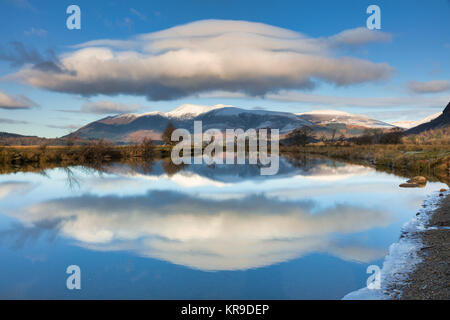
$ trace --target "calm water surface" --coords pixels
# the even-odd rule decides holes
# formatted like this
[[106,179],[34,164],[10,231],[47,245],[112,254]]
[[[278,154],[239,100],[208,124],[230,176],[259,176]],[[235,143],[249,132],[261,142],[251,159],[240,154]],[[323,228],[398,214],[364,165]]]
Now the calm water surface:
[[[401,226],[415,215],[426,195],[443,187],[442,183],[428,183],[425,188],[403,189],[398,187],[404,178],[360,166],[322,160],[310,160],[293,163],[281,158],[279,175],[261,177],[257,166],[188,166],[180,170],[160,161],[144,168],[119,165],[107,167],[101,172],[80,167],[50,170],[42,173],[23,173],[0,175],[0,298],[57,298],[68,299],[89,298],[178,299],[339,299],[350,292],[366,285],[366,266],[373,264],[381,266],[390,244],[398,240]],[[66,267],[74,264],[81,267],[82,290],[69,291],[66,287]]]

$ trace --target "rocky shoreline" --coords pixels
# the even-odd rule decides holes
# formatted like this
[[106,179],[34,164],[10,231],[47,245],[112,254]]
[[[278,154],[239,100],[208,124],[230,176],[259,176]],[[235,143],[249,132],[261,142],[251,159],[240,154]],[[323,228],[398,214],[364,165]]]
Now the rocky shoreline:
[[383,300],[387,299],[400,300],[415,300],[450,299],[450,191],[443,189],[428,196],[414,219],[404,225],[399,241],[391,245],[388,254],[385,258],[381,272],[381,288],[377,289],[362,288],[350,293],[343,297],[344,300]]
[[413,271],[406,280],[392,288],[393,293],[392,298],[405,300],[418,299],[434,300],[437,299],[450,299],[450,192],[441,190],[439,202],[437,208],[428,211],[429,218],[425,225],[423,230],[417,230],[417,235],[420,239],[422,245],[416,254],[420,260]]

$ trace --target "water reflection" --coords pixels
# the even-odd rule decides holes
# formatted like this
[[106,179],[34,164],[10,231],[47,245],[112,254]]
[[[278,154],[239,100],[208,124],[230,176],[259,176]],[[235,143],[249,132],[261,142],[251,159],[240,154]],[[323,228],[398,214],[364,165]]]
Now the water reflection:
[[[225,271],[268,272],[260,276],[272,275],[272,270],[282,265],[301,283],[303,275],[297,272],[298,261],[314,261],[302,271],[325,270],[335,276],[336,286],[343,295],[364,285],[366,277],[364,265],[357,275],[351,273],[353,266],[368,263],[379,263],[390,244],[398,239],[401,225],[413,217],[426,194],[443,187],[437,183],[430,183],[423,189],[399,189],[398,184],[404,179],[365,167],[318,159],[295,160],[281,159],[279,174],[274,176],[260,176],[258,166],[170,166],[165,161],[130,165],[115,164],[96,170],[78,167],[48,170],[46,176],[28,173],[0,176],[0,259],[11,259],[10,248],[18,255],[26,251],[26,257],[47,257],[41,263],[46,266],[36,275],[46,274],[55,268],[53,264],[68,258],[64,254],[78,250],[77,263],[89,264],[97,253],[102,253],[101,262],[108,260],[108,256],[123,255],[126,259],[145,258],[132,262],[146,268],[144,261],[169,262],[164,267],[177,265],[178,271],[169,271],[161,281],[165,284],[171,283],[170,292],[186,291],[182,283],[170,281],[180,269],[196,283],[201,282],[202,275],[212,273],[199,271]],[[0,274],[9,274],[25,261],[19,260],[14,264],[1,264]],[[311,280],[317,288],[317,298],[323,298],[319,292],[330,284],[317,275],[317,279]],[[248,288],[256,297],[260,291],[260,285],[249,281]],[[217,281],[217,285],[225,286],[226,279],[219,276],[211,276],[208,281]],[[52,251],[52,246],[62,246],[59,255]],[[293,298],[308,296],[295,290]],[[36,265],[27,265],[28,270],[36,270]],[[335,266],[345,264],[345,272]],[[361,279],[361,283],[350,283],[355,278]],[[224,293],[223,298],[237,297]],[[10,280],[0,276],[0,281],[6,282]],[[267,288],[267,292],[274,292],[272,288]],[[148,278],[149,284],[156,280]]]
[[358,248],[343,246],[329,237],[334,233],[352,233],[387,225],[390,219],[389,213],[346,205],[340,205],[312,214],[314,203],[301,201],[282,201],[262,195],[254,195],[236,200],[208,200],[177,192],[163,191],[151,191],[143,196],[126,197],[85,195],[79,197],[63,198],[36,204],[20,212],[17,218],[27,225],[38,226],[50,222],[64,236],[76,240],[81,246],[97,250],[129,250],[141,255],[165,260],[174,263],[204,270],[230,270],[254,268],[285,261],[310,252],[322,251],[348,259],[367,262],[379,257],[383,252],[366,248]]
[[149,179],[169,179],[179,184],[184,187],[193,187],[201,185],[210,185],[218,187],[228,185],[249,181],[255,182],[296,177],[313,179],[332,182],[338,180],[350,178],[354,176],[360,176],[372,172],[370,168],[357,165],[350,165],[333,161],[320,159],[289,160],[281,157],[280,162],[280,166],[278,174],[270,176],[261,176],[259,165],[225,165],[227,164],[209,166],[205,165],[188,165],[182,166],[168,165],[166,161],[155,162],[150,164],[130,166],[128,165],[118,165],[107,166],[103,168],[103,172],[112,173],[124,177],[146,177]]
[[12,194],[20,193],[24,193],[28,191],[32,188],[32,184],[28,182],[24,181],[7,181],[0,183],[0,199],[5,198]]

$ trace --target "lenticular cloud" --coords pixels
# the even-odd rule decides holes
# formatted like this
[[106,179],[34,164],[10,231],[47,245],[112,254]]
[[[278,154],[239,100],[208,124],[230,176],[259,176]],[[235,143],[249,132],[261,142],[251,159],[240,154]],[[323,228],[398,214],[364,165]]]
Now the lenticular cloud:
[[169,100],[211,91],[239,92],[252,96],[260,96],[283,89],[312,89],[319,80],[340,86],[379,80],[388,78],[393,69],[385,63],[375,63],[365,60],[349,57],[336,57],[334,51],[336,38],[310,38],[300,33],[264,24],[241,21],[203,20],[152,33],[139,35],[126,40],[96,40],[74,46],[73,51],[65,53],[59,57],[62,67],[70,72],[61,73],[35,68],[31,65],[25,66],[12,77],[36,87],[62,92],[81,94],[87,96],[102,94],[108,95],[125,94],[146,96],[150,100]]

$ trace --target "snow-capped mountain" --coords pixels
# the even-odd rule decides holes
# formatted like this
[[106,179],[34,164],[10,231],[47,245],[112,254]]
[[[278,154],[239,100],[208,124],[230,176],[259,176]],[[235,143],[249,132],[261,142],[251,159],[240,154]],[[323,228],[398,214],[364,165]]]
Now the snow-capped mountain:
[[423,119],[414,121],[402,121],[390,122],[390,124],[391,124],[398,127],[406,129],[409,129],[417,126],[431,121],[439,117],[442,113],[443,112],[438,112],[440,113],[433,114]]
[[137,141],[145,137],[149,137],[155,140],[159,140],[168,123],[172,123],[176,127],[193,131],[193,127],[194,121],[202,121],[203,130],[214,128],[215,129],[224,130],[229,128],[234,129],[240,128],[246,130],[252,128],[273,128],[279,129],[281,135],[288,133],[295,129],[305,126],[312,126],[312,123],[292,113],[261,110],[249,110],[223,105],[207,106],[183,105],[178,108],[169,112],[160,112],[156,111],[142,114],[124,114],[105,118],[91,123],[81,128],[71,135],[81,138],[92,139],[102,138],[118,142],[132,142]]
[[343,124],[347,126],[362,127],[366,128],[389,129],[394,127],[394,125],[367,117],[362,115],[348,113],[346,112],[334,110],[317,110],[308,112],[300,113],[296,114],[303,119],[308,121],[316,125],[324,126],[336,124]]
[[449,102],[443,111],[439,116],[432,120],[424,123],[420,124],[419,125],[407,130],[407,134],[419,134],[426,131],[431,130],[437,130],[441,129],[448,128],[450,127],[450,102]]

